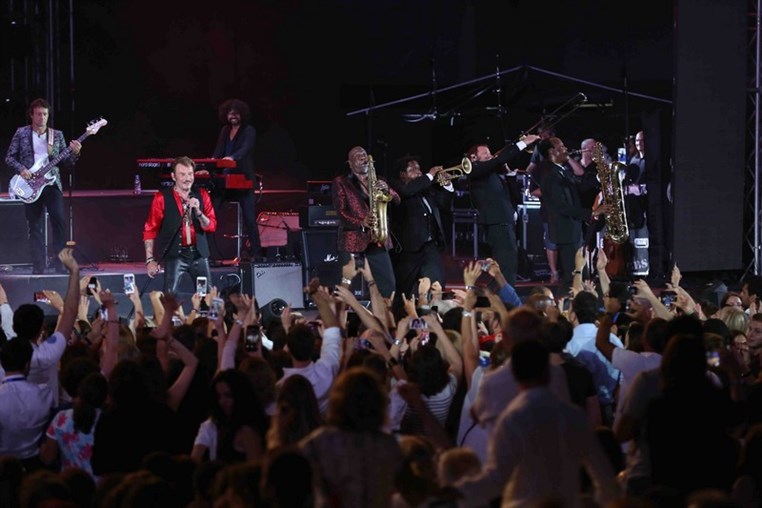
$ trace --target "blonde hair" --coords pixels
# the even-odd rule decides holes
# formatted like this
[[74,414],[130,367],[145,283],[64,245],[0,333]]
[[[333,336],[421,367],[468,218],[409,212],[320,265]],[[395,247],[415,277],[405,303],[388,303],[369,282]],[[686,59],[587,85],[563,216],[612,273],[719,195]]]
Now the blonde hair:
[[744,334],[748,334],[750,325],[750,319],[747,313],[740,308],[729,306],[731,307],[723,307],[719,312],[719,317],[727,326],[732,332],[740,332]]

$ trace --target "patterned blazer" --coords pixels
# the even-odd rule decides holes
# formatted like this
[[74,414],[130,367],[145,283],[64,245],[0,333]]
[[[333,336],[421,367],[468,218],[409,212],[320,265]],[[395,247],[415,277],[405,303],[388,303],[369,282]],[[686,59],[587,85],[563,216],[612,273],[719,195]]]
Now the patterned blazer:
[[[34,165],[34,152],[32,138],[32,128],[30,124],[17,129],[12,139],[6,155],[5,162],[18,173],[30,168]],[[68,147],[63,134],[60,130],[55,130],[48,128],[47,130],[48,134],[53,133],[54,137],[54,141],[52,147],[48,144],[49,159],[53,159],[60,153]],[[62,188],[59,168],[56,167],[49,173],[55,177],[55,183],[60,191]],[[79,157],[72,152],[68,158],[64,159],[67,165],[73,165]]]
[[[357,179],[352,173],[334,178],[332,188],[333,205],[340,220],[338,235],[338,248],[342,251],[354,253],[364,252],[371,242],[371,230],[362,226],[363,220],[369,215],[369,199]],[[391,188],[392,201],[386,205],[400,204],[400,196]],[[389,235],[384,246],[387,250],[392,248],[391,234]]]

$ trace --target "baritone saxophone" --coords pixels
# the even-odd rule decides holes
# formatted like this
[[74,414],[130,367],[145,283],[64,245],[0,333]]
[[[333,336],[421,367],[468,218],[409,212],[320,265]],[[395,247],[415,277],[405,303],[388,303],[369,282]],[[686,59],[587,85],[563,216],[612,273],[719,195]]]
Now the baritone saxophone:
[[610,164],[606,162],[602,143],[597,142],[593,149],[592,158],[595,163],[600,184],[603,203],[609,206],[610,211],[604,215],[606,228],[603,236],[616,244],[621,244],[628,240],[629,234],[625,208],[622,181],[626,166],[622,162],[615,161]]

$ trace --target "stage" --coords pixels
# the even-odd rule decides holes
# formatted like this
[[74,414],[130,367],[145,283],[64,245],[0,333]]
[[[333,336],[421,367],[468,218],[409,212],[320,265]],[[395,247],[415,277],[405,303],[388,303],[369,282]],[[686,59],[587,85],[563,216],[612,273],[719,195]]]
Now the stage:
[[[340,278],[336,245],[337,231],[329,222],[304,223],[313,220],[312,210],[304,213],[314,201],[308,191],[299,189],[258,192],[258,221],[262,242],[267,254],[266,261],[254,264],[241,261],[241,220],[237,202],[226,202],[218,213],[218,229],[210,239],[212,274],[210,284],[221,288],[240,283],[247,294],[254,293],[261,306],[278,297],[297,309],[308,308],[302,290],[311,277],[318,277],[328,285],[337,284]],[[142,239],[142,227],[155,191],[148,190],[136,195],[129,191],[113,190],[109,191],[80,191],[64,196],[73,226],[72,236],[77,243],[75,256],[80,264],[82,276],[96,276],[104,289],[108,288],[116,295],[120,317],[133,316],[132,305],[123,290],[123,274],[134,273],[143,306],[150,312],[149,293],[163,289],[163,273],[152,280],[146,275]],[[32,275],[23,203],[0,197],[0,220],[4,225],[0,232],[0,280],[13,307],[33,301],[34,292],[46,289],[58,291],[62,296],[66,289],[66,275],[55,274],[51,267],[42,275]],[[519,280],[515,286],[520,296],[526,296],[534,285],[548,285],[549,273],[542,245],[542,226],[535,206],[527,204],[520,207],[522,217],[517,226],[519,245]],[[454,240],[446,251],[442,253],[447,289],[463,288],[462,271],[469,260],[486,258],[487,248],[480,237],[475,215],[454,209],[451,222],[445,226]],[[717,282],[716,274],[687,274],[683,282],[684,287],[698,291]],[[185,311],[190,312],[190,298],[195,290],[195,282],[186,277],[181,282],[180,297]],[[367,297],[367,289],[358,284],[353,290],[360,300]],[[39,304],[48,315],[54,313],[48,304]],[[315,216],[330,219],[332,215],[323,210]],[[563,290],[557,286],[551,286],[558,297]],[[654,289],[659,290],[665,281],[659,281]],[[724,280],[729,287],[736,282]],[[50,260],[56,254],[48,250]]]

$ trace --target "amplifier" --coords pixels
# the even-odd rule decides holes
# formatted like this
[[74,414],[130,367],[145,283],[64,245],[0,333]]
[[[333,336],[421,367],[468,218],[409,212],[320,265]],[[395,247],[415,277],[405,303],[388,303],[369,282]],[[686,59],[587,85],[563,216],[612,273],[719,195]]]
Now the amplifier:
[[[31,265],[32,261],[24,203],[19,200],[2,199],[0,203],[0,222],[4,225],[0,230],[0,243],[3,247],[0,251],[0,265]],[[44,220],[43,235],[45,248],[47,252],[48,229],[48,220]],[[50,255],[57,255],[57,253],[50,253]]]
[[331,206],[318,206],[314,205],[300,208],[300,218],[299,223],[302,229],[313,228],[337,228],[339,225],[339,218],[335,209]]
[[332,181],[307,181],[307,204],[313,206],[315,205],[320,206],[332,206]]
[[295,262],[286,262],[282,263],[244,263],[240,265],[242,286],[243,293],[255,296],[260,307],[265,305],[274,299],[279,298],[285,301],[294,308],[302,308],[304,300],[303,293],[303,276],[301,263]]
[[283,212],[261,211],[257,217],[257,221],[260,239],[260,243],[262,247],[279,247],[286,246],[288,242],[288,232],[291,231],[299,230],[299,216],[298,212]]

